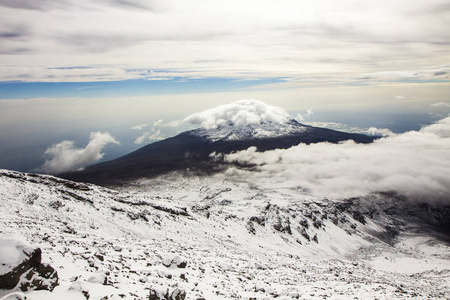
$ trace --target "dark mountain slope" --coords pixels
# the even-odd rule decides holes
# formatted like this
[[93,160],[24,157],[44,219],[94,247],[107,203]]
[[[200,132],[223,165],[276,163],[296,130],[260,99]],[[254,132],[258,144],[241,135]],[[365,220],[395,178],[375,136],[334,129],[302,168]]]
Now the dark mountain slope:
[[278,136],[254,138],[247,135],[236,138],[226,138],[214,139],[210,138],[212,130],[201,129],[184,132],[176,136],[150,144],[120,158],[110,161],[90,166],[84,170],[59,175],[60,177],[83,182],[87,182],[109,186],[119,185],[130,180],[146,177],[152,177],[172,171],[185,171],[197,173],[210,173],[220,169],[220,165],[212,161],[209,156],[212,152],[221,153],[229,153],[246,149],[252,146],[257,147],[259,151],[264,151],[276,149],[285,149],[303,143],[307,144],[323,142],[336,143],[347,140],[353,140],[358,143],[371,143],[375,139],[366,135],[346,133],[333,130],[302,125],[293,120],[288,125],[297,127],[298,131]]

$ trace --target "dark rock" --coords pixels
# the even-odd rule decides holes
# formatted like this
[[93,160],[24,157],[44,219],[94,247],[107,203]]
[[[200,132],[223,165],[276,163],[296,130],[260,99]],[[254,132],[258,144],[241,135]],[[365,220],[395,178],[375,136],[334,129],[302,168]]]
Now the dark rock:
[[186,268],[187,264],[187,262],[185,261],[183,261],[178,264],[177,265],[178,268]]
[[104,255],[97,253],[95,253],[94,256],[99,259],[99,260],[103,262],[104,260]]
[[65,205],[59,200],[54,200],[56,201],[53,201],[49,203],[49,207],[50,207],[57,210],[61,207]]
[[323,226],[323,222],[321,220],[317,219],[315,221],[314,219],[313,226],[316,227],[318,229],[319,229]]
[[318,238],[316,233],[312,239],[314,242],[318,243]]
[[309,235],[304,228],[302,228],[298,227],[297,229],[302,236],[307,240],[310,241],[311,239]]
[[303,227],[308,229],[309,228],[309,224],[307,220],[308,219],[303,219],[299,221],[299,224],[303,226]]
[[150,289],[149,298],[147,299],[152,300],[184,300],[186,297],[186,292],[181,289],[177,288],[170,292],[168,288],[164,294],[153,289]]
[[186,268],[187,264],[187,261],[183,258],[177,255],[170,255],[163,259],[162,263],[164,266],[169,268],[170,267],[176,266],[178,268]]
[[5,274],[0,275],[0,289],[9,290],[18,287],[21,291],[36,290],[47,290],[52,291],[58,284],[59,279],[57,273],[50,265],[41,263],[41,259],[42,253],[40,248],[36,248],[31,254],[27,255],[29,257]]
[[186,292],[183,290],[176,288],[170,295],[169,300],[184,300],[186,297]]
[[140,216],[139,214],[131,212],[128,212],[127,215],[131,220],[137,220]]
[[253,223],[254,222],[248,221],[246,227],[249,233],[256,235],[254,234],[256,234],[256,230]]
[[354,219],[364,225],[366,224],[366,221],[364,216],[361,212],[357,211],[353,211],[353,215],[352,215]]
[[249,221],[254,222],[255,222],[260,225],[263,226],[265,225],[265,217],[263,216],[254,216],[250,217]]

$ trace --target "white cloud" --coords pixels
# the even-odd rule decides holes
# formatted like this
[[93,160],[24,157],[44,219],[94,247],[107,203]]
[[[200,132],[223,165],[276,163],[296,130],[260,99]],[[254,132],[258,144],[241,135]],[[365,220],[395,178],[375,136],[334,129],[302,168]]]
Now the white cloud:
[[161,130],[155,130],[153,127],[151,131],[144,132],[140,137],[136,138],[135,143],[136,144],[142,144],[146,142],[161,140],[164,138],[161,135]]
[[148,124],[141,124],[139,125],[138,125],[131,127],[131,129],[138,130],[142,130],[143,128],[148,126]]
[[398,95],[394,97],[401,100],[404,99],[413,99],[417,97],[415,96],[408,96]]
[[229,104],[221,105],[212,109],[193,114],[185,118],[182,122],[200,126],[207,129],[230,125],[243,126],[254,124],[258,124],[262,122],[267,123],[282,123],[292,119],[286,111],[279,107],[273,106],[257,100],[240,100]]
[[44,154],[46,161],[37,171],[53,174],[59,174],[64,172],[75,171],[83,168],[99,160],[103,157],[104,153],[100,153],[104,146],[111,143],[120,144],[109,133],[95,132],[90,133],[90,139],[88,145],[84,148],[75,148],[75,142],[66,140],[48,147]]
[[163,126],[163,119],[159,119],[159,120],[153,122],[153,125],[154,127]]
[[295,118],[296,120],[300,122],[305,120],[304,119],[304,118],[302,114],[298,113],[297,114]]
[[444,102],[437,102],[439,103],[435,103],[430,106],[439,107],[450,107],[450,103]]
[[381,129],[374,127],[370,127],[367,131],[367,132],[369,135],[378,136],[392,136],[396,134],[392,132],[392,131],[386,128],[381,128]]
[[333,198],[337,199],[365,195],[369,193],[383,191],[394,191],[409,197],[412,201],[450,204],[450,116],[434,124],[417,131],[413,131],[380,139],[371,144],[359,144],[349,141],[339,144],[322,143],[307,145],[303,144],[284,150],[276,150],[264,152],[258,152],[253,148],[224,156],[226,161],[255,164],[260,171],[256,173],[232,168],[228,173],[258,181],[263,185],[267,180],[274,186],[302,187],[308,189],[316,196]]
[[367,132],[368,131],[361,128],[353,126],[349,126],[349,125],[337,122],[327,122],[315,121],[313,122],[303,122],[303,124],[312,126],[326,128],[334,130],[349,132],[354,133],[362,133],[366,134]]
[[313,113],[313,111],[309,109],[308,110],[307,108],[305,116],[299,113],[298,112],[295,118],[297,121],[304,121],[305,119],[310,117]]

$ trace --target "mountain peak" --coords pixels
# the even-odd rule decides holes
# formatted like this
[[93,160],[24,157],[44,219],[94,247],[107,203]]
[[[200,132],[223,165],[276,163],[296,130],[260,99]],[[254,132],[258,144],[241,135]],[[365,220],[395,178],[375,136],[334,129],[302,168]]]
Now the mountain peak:
[[241,100],[229,104],[223,105],[188,116],[184,121],[196,125],[200,125],[200,129],[192,131],[192,134],[208,138],[213,141],[222,140],[235,140],[257,138],[268,138],[275,137],[297,133],[305,131],[307,127],[300,124],[291,118],[289,114],[282,108],[273,106],[257,100]]

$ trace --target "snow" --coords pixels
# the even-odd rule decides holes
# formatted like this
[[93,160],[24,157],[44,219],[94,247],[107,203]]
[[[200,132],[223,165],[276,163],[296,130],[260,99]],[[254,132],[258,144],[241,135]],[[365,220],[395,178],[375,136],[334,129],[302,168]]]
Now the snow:
[[[186,299],[274,299],[297,299],[408,298],[450,298],[448,285],[450,277],[450,247],[431,234],[405,230],[394,243],[385,242],[380,235],[385,231],[385,226],[393,224],[392,216],[380,213],[362,223],[353,218],[352,211],[334,211],[340,202],[326,199],[318,199],[302,189],[232,178],[224,174],[207,177],[181,177],[175,173],[153,179],[139,180],[117,191],[87,184],[75,184],[58,178],[0,170],[0,238],[14,233],[35,247],[41,247],[43,261],[52,265],[58,272],[60,284],[52,293],[45,291],[26,292],[27,299],[86,299],[85,293],[92,299],[147,299],[151,291],[158,294],[186,292]],[[372,196],[358,205],[362,211],[372,201],[381,200]],[[413,264],[418,267],[404,272],[397,271]],[[306,222],[308,226],[303,228],[310,241],[298,229]],[[0,298],[11,292],[0,290]],[[380,210],[384,209],[384,203],[379,203]]]

